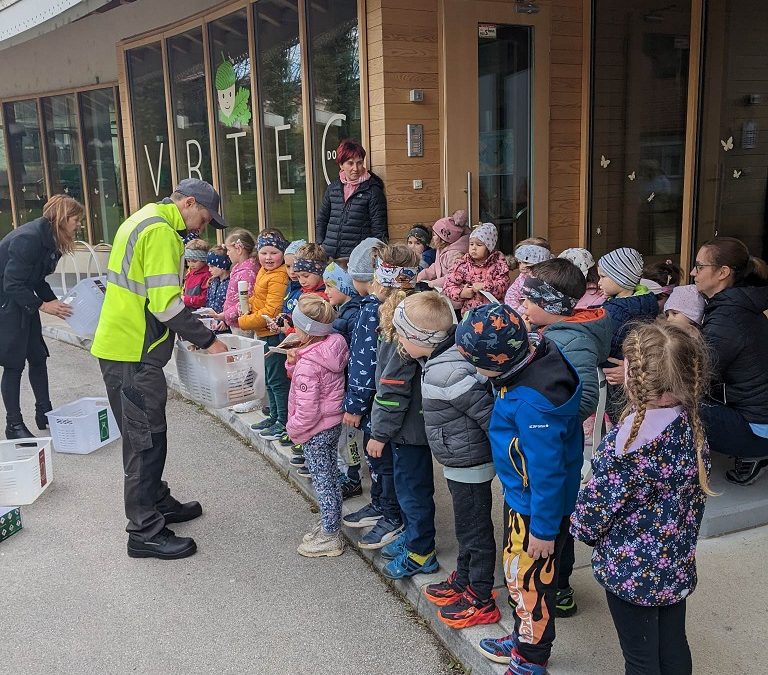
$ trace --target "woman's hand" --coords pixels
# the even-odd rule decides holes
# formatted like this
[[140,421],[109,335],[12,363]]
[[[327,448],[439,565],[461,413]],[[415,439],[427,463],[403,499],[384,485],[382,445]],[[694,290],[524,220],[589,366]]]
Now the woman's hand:
[[374,458],[381,458],[385,444],[372,438],[368,442],[366,449],[368,455]]
[[58,300],[51,300],[53,301],[43,302],[40,308],[41,311],[48,314],[64,319],[72,315],[72,308],[68,305]]

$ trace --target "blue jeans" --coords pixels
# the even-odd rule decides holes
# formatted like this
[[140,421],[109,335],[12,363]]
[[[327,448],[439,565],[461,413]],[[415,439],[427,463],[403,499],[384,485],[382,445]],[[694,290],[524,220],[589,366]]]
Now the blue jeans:
[[[287,419],[288,396],[290,384],[285,367],[286,356],[281,354],[274,353],[265,359],[265,372],[266,386],[269,400],[270,416],[274,418],[285,427]],[[282,340],[280,335],[261,337],[265,342],[265,354],[269,347],[278,345]]]
[[435,550],[435,531],[434,518],[435,514],[432,454],[428,445],[408,445],[391,443],[394,465],[394,481],[397,498],[402,512],[405,531],[406,548],[411,552],[425,556]]
[[[371,457],[366,449],[364,453],[371,477],[371,503],[376,508],[390,521],[398,524],[402,522],[402,517],[396,494],[393,472],[393,456],[391,447],[389,443],[384,446],[381,457],[377,458]],[[364,434],[364,441],[365,448],[370,439],[370,435]]]

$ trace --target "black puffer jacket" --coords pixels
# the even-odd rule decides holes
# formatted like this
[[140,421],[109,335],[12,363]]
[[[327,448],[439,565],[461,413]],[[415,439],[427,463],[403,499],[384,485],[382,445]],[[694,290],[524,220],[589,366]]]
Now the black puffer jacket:
[[708,301],[704,311],[703,334],[712,351],[714,379],[713,396],[741,414],[748,423],[768,424],[768,319],[763,312],[768,310],[768,287],[731,287],[718,293]]
[[383,191],[383,183],[379,177],[371,172],[371,178],[360,185],[347,201],[344,201],[343,185],[338,178],[328,186],[316,219],[316,239],[332,259],[348,257],[352,250],[365,238],[374,237],[386,242],[388,235],[386,198]]

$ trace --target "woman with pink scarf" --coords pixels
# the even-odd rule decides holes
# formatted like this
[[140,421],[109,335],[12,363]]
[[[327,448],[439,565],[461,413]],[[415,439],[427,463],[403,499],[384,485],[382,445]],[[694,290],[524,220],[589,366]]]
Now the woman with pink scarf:
[[367,152],[358,141],[347,139],[341,142],[336,151],[336,160],[340,169],[338,179],[333,181],[328,187],[317,215],[315,237],[332,259],[348,257],[351,252],[362,240],[371,237],[386,241],[388,237],[387,220],[387,206],[381,179],[365,168],[364,161]]

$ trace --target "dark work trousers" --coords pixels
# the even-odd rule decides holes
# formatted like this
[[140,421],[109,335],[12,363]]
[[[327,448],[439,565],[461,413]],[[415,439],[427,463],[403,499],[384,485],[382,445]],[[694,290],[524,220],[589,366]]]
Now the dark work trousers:
[[[276,419],[279,423],[285,426],[287,421],[287,409],[290,384],[285,367],[286,355],[273,353],[265,360],[265,375],[270,415]],[[265,353],[269,351],[269,347],[277,346],[282,340],[281,335],[262,337],[265,342]]]
[[653,607],[640,606],[627,602],[606,590],[608,604],[619,639],[625,661],[625,675],[690,675],[692,671],[692,662],[690,649],[686,637],[685,626],[686,604],[685,600],[669,606]]
[[483,601],[490,599],[493,587],[496,558],[496,545],[492,517],[492,498],[491,481],[479,483],[468,483],[458,482],[448,479],[447,483],[452,499],[453,505],[456,537],[459,545],[456,567],[456,582],[463,587],[470,585],[479,599]]
[[575,543],[572,535],[568,532],[564,545],[560,560],[558,575],[558,589],[568,589],[570,586],[570,578],[572,574],[575,563]]
[[435,531],[434,518],[435,514],[433,466],[431,450],[428,445],[411,445],[391,443],[393,458],[395,491],[402,514],[405,527],[405,544],[408,551],[420,555],[427,555],[435,550]]
[[161,511],[170,511],[178,502],[171,496],[167,483],[162,480],[167,452],[167,430],[165,410],[167,399],[167,387],[163,370],[156,366],[140,363],[119,362],[99,359],[110,405],[122,434],[125,514],[129,521],[126,531],[145,540],[157,535],[166,525]]
[[393,472],[393,457],[391,445],[387,443],[383,449],[381,457],[377,458],[371,457],[367,451],[367,445],[371,435],[365,434],[364,439],[365,450],[364,455],[371,477],[371,503],[391,522],[400,524],[402,520],[401,511],[396,494]]
[[764,438],[753,433],[749,424],[739,412],[722,404],[708,401],[700,406],[700,415],[705,428],[710,450],[732,456],[744,458],[761,458],[768,457],[768,438]]

